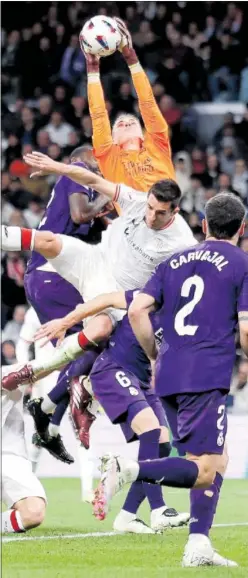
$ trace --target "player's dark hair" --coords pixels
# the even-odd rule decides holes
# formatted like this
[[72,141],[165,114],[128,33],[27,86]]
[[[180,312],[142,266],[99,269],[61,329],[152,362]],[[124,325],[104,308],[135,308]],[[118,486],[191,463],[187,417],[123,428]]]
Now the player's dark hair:
[[205,209],[206,218],[210,235],[217,239],[230,239],[237,233],[241,226],[245,215],[245,208],[240,198],[231,193],[219,193],[207,202]]
[[178,185],[174,180],[170,179],[166,179],[156,182],[150,189],[147,195],[153,194],[158,201],[163,203],[170,202],[171,204],[171,209],[174,209],[179,206],[180,199],[181,197],[181,193],[180,189]]
[[85,144],[83,145],[78,147],[73,150],[70,155],[70,160],[72,160],[74,158],[81,158],[81,155],[86,151],[91,151],[93,150],[91,145],[87,144]]

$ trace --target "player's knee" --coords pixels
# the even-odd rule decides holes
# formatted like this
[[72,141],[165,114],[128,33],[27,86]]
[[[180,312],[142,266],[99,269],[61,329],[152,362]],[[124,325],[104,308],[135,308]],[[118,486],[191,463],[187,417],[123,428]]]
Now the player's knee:
[[17,508],[20,512],[22,520],[23,526],[27,529],[36,527],[42,524],[44,520],[45,516],[46,509],[46,505],[45,501],[41,498],[37,497],[30,497],[25,500],[21,501],[24,503]]
[[169,442],[169,431],[167,427],[165,426],[161,426],[161,430],[159,442],[160,444]]
[[146,407],[137,413],[132,420],[131,425],[132,430],[139,436],[149,431],[151,431],[155,429],[159,429],[159,423],[157,418],[153,411],[150,407]]
[[225,445],[223,453],[220,457],[219,455],[218,462],[216,468],[216,469],[222,476],[222,478],[225,474],[228,464],[229,460],[228,451],[227,445]]
[[206,455],[200,456],[187,456],[187,459],[189,459],[197,464],[199,470],[197,479],[194,487],[205,489],[209,488],[212,484],[215,478],[216,472],[216,462],[214,456]]
[[98,343],[107,339],[112,332],[113,328],[113,325],[111,320],[109,316],[105,314],[101,314],[92,319],[90,324],[88,327],[87,325],[86,334],[88,336],[89,331],[93,331],[94,335],[93,341],[95,339]]

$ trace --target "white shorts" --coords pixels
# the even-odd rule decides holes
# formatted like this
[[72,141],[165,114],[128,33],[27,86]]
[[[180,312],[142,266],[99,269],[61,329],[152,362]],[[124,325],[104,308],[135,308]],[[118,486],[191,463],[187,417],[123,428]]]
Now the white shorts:
[[31,463],[26,458],[12,454],[2,454],[2,500],[10,509],[17,501],[30,497],[38,497],[43,498],[46,502],[47,500],[44,488],[32,471]]
[[[103,293],[108,293],[118,291],[118,286],[108,266],[100,247],[100,244],[96,245],[90,245],[77,239],[63,235],[59,235],[62,242],[62,249],[60,253],[57,257],[48,260],[59,274],[76,288],[82,296],[85,303]],[[123,311],[110,308],[106,311],[114,322],[119,321],[124,315]]]

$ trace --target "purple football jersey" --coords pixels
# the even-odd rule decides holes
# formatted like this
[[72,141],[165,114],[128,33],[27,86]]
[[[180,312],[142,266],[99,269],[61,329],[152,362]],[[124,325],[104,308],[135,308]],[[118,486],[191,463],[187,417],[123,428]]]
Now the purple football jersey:
[[216,389],[229,390],[232,371],[235,359],[235,332],[237,321],[237,312],[248,311],[248,256],[237,247],[223,241],[207,241],[192,248],[177,254],[159,266],[142,291],[153,296],[162,309],[160,317],[164,338],[159,355],[156,374],[156,392],[160,397],[178,393],[202,392]]
[[[133,373],[138,379],[144,383],[150,383],[151,371],[150,362],[145,353],[139,344],[133,332],[127,315],[125,315],[121,322],[120,321],[110,338],[107,346],[108,356],[121,366]],[[162,332],[160,318],[160,314],[156,313],[151,315],[154,332],[159,343],[162,339]],[[128,308],[132,301],[135,294],[139,291],[126,291],[125,295]]]
[[[86,237],[93,223],[93,222],[78,225],[73,222],[70,215],[69,198],[73,193],[80,193],[87,196],[90,202],[94,201],[97,195],[95,191],[89,188],[76,183],[66,176],[62,176],[57,181],[53,189],[45,211],[45,213],[38,227],[39,230],[53,231],[53,233],[60,234],[82,238]],[[27,273],[46,263],[46,259],[34,251],[28,263],[27,269]],[[85,164],[80,162],[74,163],[75,165],[87,168]]]

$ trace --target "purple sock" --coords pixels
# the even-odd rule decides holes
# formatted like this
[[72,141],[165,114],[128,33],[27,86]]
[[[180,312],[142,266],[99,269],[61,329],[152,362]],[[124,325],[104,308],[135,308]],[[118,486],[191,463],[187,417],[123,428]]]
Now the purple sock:
[[165,458],[153,460],[150,462],[143,461],[139,462],[139,474],[136,480],[142,480],[151,483],[169,486],[172,487],[192,488],[194,485],[197,479],[199,471],[198,466],[192,461],[177,457],[168,457],[170,458]]
[[54,388],[48,394],[51,401],[57,405],[67,392],[69,387],[70,379],[82,375],[89,375],[89,374],[96,359],[100,351],[90,350],[83,355],[78,359],[72,362],[65,367],[60,373],[56,384]]
[[203,534],[208,536],[212,525],[218,502],[221,488],[223,482],[223,478],[220,473],[217,472],[213,484],[207,489],[191,489],[190,494],[190,501],[191,505],[190,510],[190,517],[191,519],[189,529],[189,534]]
[[67,393],[60,401],[57,406],[52,416],[51,420],[50,420],[52,424],[59,426],[66,410],[68,406],[69,402],[69,394]]
[[[163,498],[161,487],[142,482],[136,480],[131,486],[126,498],[123,508],[126,511],[136,514],[139,507],[147,496],[148,501],[152,510],[165,505]],[[160,430],[156,429],[140,435],[139,438],[140,443],[138,460],[156,459],[159,454],[159,442]]]

